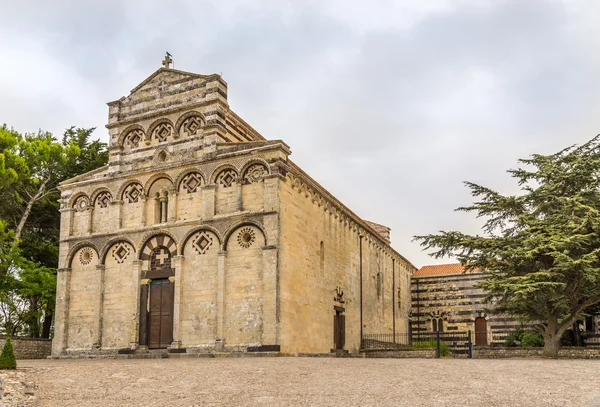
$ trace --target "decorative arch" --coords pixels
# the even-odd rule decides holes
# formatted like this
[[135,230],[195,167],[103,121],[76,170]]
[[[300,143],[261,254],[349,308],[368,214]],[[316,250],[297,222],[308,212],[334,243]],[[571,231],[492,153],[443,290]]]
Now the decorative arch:
[[98,255],[98,250],[94,244],[90,241],[85,240],[87,241],[82,241],[75,244],[70,250],[67,256],[67,262],[68,268],[71,268],[72,266],[73,259],[76,253],[81,249],[85,247],[89,247],[94,250],[94,251],[97,257]]
[[146,182],[144,186],[144,190],[146,194],[147,196],[153,184],[157,181],[161,179],[166,179],[170,182],[173,187],[174,184],[173,179],[168,174],[164,173],[157,173],[159,174],[155,174],[149,178]]
[[197,111],[188,111],[179,117],[175,125],[175,133],[178,137],[180,135],[182,130],[188,133],[188,137],[195,135],[206,123],[204,115]]
[[129,203],[137,203],[140,199],[144,197],[144,190],[141,184],[137,181],[129,181],[121,187],[120,194],[120,199]]
[[125,147],[125,141],[128,136],[134,131],[139,131],[142,138],[140,141],[144,140],[146,138],[146,134],[142,126],[138,124],[134,124],[127,127],[120,133],[117,141],[117,145],[122,148]]
[[137,251],[134,243],[129,238],[121,237],[110,239],[104,246],[101,251],[99,255],[100,264],[104,265],[107,257],[112,246],[118,243],[126,243],[130,245],[133,249],[133,254]]
[[215,184],[226,187],[231,186],[239,180],[239,173],[237,169],[233,165],[229,164],[225,164],[216,168],[213,172],[211,176],[211,184]]
[[[223,244],[222,246],[225,251],[230,239],[233,234],[241,228],[245,226],[253,226],[259,229],[262,235],[262,243],[261,247],[266,245],[267,241],[266,234],[262,226],[256,222],[252,221],[241,221],[233,225],[224,233]],[[260,237],[256,236],[254,237],[257,239]]]
[[188,193],[192,193],[196,192],[202,185],[205,185],[205,180],[201,173],[197,171],[188,171],[181,179],[177,186],[177,191],[180,192],[184,191]]
[[178,246],[177,242],[170,232],[163,231],[158,231],[153,233],[148,237],[144,239],[144,243],[140,246],[141,248],[138,253],[139,260],[150,260],[154,249],[157,247],[162,246],[168,248],[172,256],[176,255],[178,252]]
[[216,245],[221,249],[221,243],[223,239],[217,229],[210,226],[205,225],[191,230],[185,236],[182,240],[179,247],[179,252],[184,256],[184,250],[188,240],[194,236],[199,232],[206,231],[213,233],[217,239]]
[[89,203],[89,198],[87,194],[83,192],[78,192],[74,194],[73,194],[69,200],[68,205],[69,208],[75,208],[76,204],[78,199],[84,197],[87,199],[88,205]]
[[246,184],[254,183],[262,181],[263,178],[270,173],[268,164],[266,161],[258,159],[253,159],[244,164],[240,173],[242,182]]
[[94,207],[98,206],[103,208],[108,206],[108,203],[112,201],[113,197],[109,189],[105,187],[102,187],[95,190],[92,194],[90,198],[90,202]]
[[158,119],[151,123],[146,134],[146,141],[150,143],[152,139],[156,139],[160,142],[164,142],[170,137],[175,137],[175,134],[173,122],[169,119],[164,117]]
[[201,177],[202,181],[202,185],[206,185],[206,179],[205,175],[198,169],[193,167],[185,169],[178,174],[175,179],[174,185],[176,186],[178,191],[182,190],[181,189],[181,184],[184,178],[191,173],[196,173]]

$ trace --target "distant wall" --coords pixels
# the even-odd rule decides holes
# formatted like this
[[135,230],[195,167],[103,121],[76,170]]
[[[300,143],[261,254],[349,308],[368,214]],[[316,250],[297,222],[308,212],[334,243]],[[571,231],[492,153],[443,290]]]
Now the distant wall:
[[[513,348],[491,347],[473,347],[473,358],[537,358],[542,357],[542,348]],[[559,358],[570,359],[600,359],[600,347],[564,347],[559,350]]]
[[436,349],[432,348],[433,349],[416,349],[398,350],[392,351],[378,350],[366,351],[360,352],[367,358],[436,358]]
[[[13,349],[17,360],[26,359],[44,359],[51,354],[51,348],[52,340],[50,339],[17,338],[12,338]],[[6,339],[6,337],[0,337],[0,347],[3,347]]]

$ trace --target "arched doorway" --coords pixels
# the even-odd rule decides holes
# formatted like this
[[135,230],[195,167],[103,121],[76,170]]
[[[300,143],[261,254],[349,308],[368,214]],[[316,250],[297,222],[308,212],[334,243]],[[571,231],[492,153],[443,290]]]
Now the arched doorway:
[[176,253],[176,243],[168,236],[156,236],[147,242],[142,251],[141,260],[145,261],[142,277],[147,283],[140,286],[140,345],[146,345],[151,349],[165,349],[173,342],[173,319],[175,283],[174,278],[175,273],[171,263],[172,256]]
[[487,323],[484,317],[477,317],[475,320],[475,344],[478,345],[483,346],[487,345]]

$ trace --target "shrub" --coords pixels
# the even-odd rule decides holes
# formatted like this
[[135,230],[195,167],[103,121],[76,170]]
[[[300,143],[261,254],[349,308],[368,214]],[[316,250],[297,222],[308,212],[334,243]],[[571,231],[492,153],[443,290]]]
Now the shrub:
[[521,343],[524,333],[524,331],[520,326],[513,331],[506,337],[504,345],[507,347],[516,347],[521,345]]
[[0,369],[16,369],[17,365],[12,344],[10,337],[7,338],[2,351],[0,355]]
[[522,337],[521,344],[522,347],[543,347],[544,345],[544,340],[541,334],[536,331],[526,331],[523,335]]
[[565,346],[569,347],[573,346],[577,346],[574,334],[575,333],[571,330],[566,330],[561,337],[560,342],[560,346]]

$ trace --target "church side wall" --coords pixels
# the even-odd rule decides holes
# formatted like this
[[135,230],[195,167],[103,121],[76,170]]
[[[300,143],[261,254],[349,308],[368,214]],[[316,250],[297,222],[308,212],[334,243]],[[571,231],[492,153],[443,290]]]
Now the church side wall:
[[[345,322],[345,349],[356,353],[360,345],[360,244],[359,231],[351,221],[341,221],[334,211],[318,205],[307,190],[297,186],[293,187],[289,178],[281,184],[281,229],[279,269],[280,275],[280,343],[282,352],[297,352],[328,353],[334,347],[333,334],[335,306],[344,308]],[[408,332],[408,313],[410,308],[409,265],[366,232],[362,240],[363,288],[363,333],[393,333],[392,307],[396,307],[396,333]],[[396,288],[400,295],[392,299],[392,258],[395,258]],[[335,300],[337,286],[343,290],[343,303]]]

